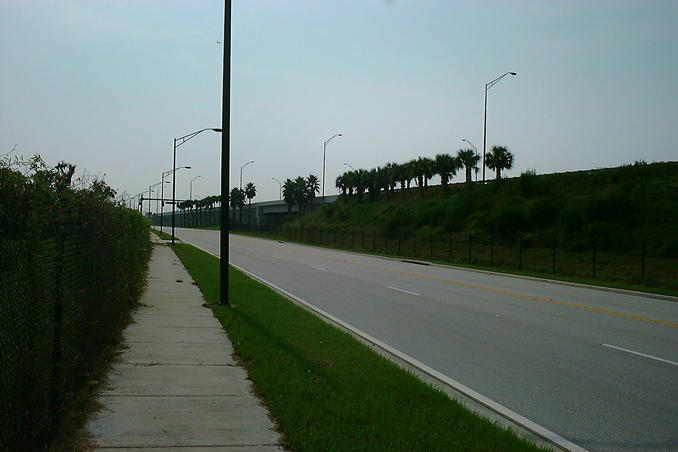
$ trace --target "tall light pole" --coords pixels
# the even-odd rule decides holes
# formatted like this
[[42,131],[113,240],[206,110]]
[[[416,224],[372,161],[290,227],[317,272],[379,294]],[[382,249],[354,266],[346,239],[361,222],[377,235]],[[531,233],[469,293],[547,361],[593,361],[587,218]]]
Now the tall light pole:
[[322,196],[324,200],[325,194],[324,190],[325,184],[325,173],[326,151],[326,147],[328,143],[332,141],[335,137],[339,137],[343,136],[342,133],[337,133],[328,139],[324,141],[323,146],[323,164],[322,185]]
[[282,200],[282,182],[276,178],[271,178],[274,180],[279,183],[279,200]]
[[189,196],[189,200],[192,200],[192,185],[194,180],[201,177],[200,175],[197,176],[191,179],[190,183]]
[[350,167],[354,172],[355,170],[355,168],[350,164],[346,162],[344,162],[344,165]]
[[229,268],[228,215],[228,195],[230,188],[230,123],[231,55],[231,0],[225,0],[224,13],[223,65],[222,72],[223,77],[222,86],[222,128],[221,167],[221,191],[220,240],[220,293],[219,304],[228,306]]
[[487,107],[487,93],[490,88],[497,83],[503,78],[508,75],[516,76],[516,72],[506,72],[504,74],[485,84],[484,107],[483,137],[483,159],[482,163],[483,167],[482,170],[482,182],[485,183],[485,165],[486,143],[486,129]]
[[173,179],[172,214],[172,244],[176,243],[175,242],[175,220],[176,188],[176,182],[175,184],[176,176],[176,152],[177,148],[197,135],[205,131],[210,130],[216,132],[222,132],[222,128],[205,128],[178,138],[174,138],[173,157]]
[[150,213],[151,209],[150,205],[151,207],[151,193],[153,188],[163,183],[162,182],[162,181],[155,184],[149,186],[149,215]]
[[242,178],[243,168],[250,164],[252,164],[255,162],[253,161],[249,161],[240,167],[240,182],[239,187],[241,191],[242,189]]

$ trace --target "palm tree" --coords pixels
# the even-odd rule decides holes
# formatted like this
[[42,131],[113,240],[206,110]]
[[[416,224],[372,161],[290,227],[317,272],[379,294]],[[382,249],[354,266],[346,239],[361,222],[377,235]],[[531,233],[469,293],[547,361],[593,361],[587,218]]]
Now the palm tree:
[[356,196],[358,201],[362,200],[362,196],[364,192],[369,186],[369,172],[363,169],[358,169],[356,176]]
[[291,213],[292,206],[295,204],[295,183],[291,179],[287,178],[283,185],[283,197],[288,207],[288,213]]
[[311,174],[306,178],[304,194],[308,203],[312,202],[315,197],[316,193],[320,192],[320,186],[319,181],[317,176]]
[[249,202],[248,217],[248,226],[251,222],[251,206],[252,200],[256,195],[256,189],[255,185],[251,182],[249,182],[246,186],[244,191],[245,195]]
[[295,202],[299,207],[299,211],[300,215],[303,215],[305,206],[308,200],[307,189],[307,181],[303,176],[299,176],[293,181],[294,185],[294,196]]
[[380,189],[380,176],[379,172],[381,168],[374,169],[373,167],[367,174],[367,182],[366,184],[368,191],[370,199],[374,199],[378,193]]
[[401,191],[404,191],[406,182],[407,182],[409,188],[409,169],[406,162],[405,164],[398,164],[396,172],[396,180],[400,183],[400,187]]
[[421,167],[422,174],[424,178],[424,188],[428,188],[428,181],[432,178],[435,173],[435,163],[432,159],[425,157],[420,157],[419,159]]
[[355,189],[357,194],[357,190],[359,179],[358,172],[354,170],[355,171],[350,171],[345,174],[344,179],[345,177],[345,182],[349,196],[353,196]]
[[448,154],[437,154],[435,158],[434,164],[435,168],[435,172],[440,175],[441,179],[441,183],[443,187],[443,191],[447,189],[448,181],[455,175],[457,170],[460,166],[457,159]]
[[345,173],[341,175],[340,175],[336,178],[335,185],[335,187],[341,190],[342,194],[341,193],[342,198],[346,199],[347,191],[346,177],[346,173]]
[[491,151],[486,155],[485,164],[489,169],[496,171],[496,179],[501,179],[501,170],[512,168],[514,156],[506,147],[500,146],[493,146]]
[[471,149],[467,149],[463,150],[460,149],[457,154],[457,159],[459,160],[460,166],[465,168],[466,182],[469,185],[472,181],[472,174],[471,176],[472,169],[478,170],[477,165],[481,157]]
[[389,162],[383,167],[384,175],[386,182],[386,191],[390,190],[392,193],[395,189],[395,187],[399,179],[398,178],[399,164],[395,162]]
[[235,221],[235,208],[244,206],[244,199],[245,197],[244,192],[237,187],[234,187],[230,193],[230,204],[233,209],[233,213],[232,217]]

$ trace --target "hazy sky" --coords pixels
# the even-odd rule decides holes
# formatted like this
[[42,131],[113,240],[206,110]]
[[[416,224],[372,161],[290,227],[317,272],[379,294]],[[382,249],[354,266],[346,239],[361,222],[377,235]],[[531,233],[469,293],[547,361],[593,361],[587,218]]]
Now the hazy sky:
[[[340,131],[345,135],[328,144],[326,194],[335,193],[334,178],[347,169],[343,162],[367,169],[392,161],[399,162],[444,152],[455,154],[467,138],[481,150],[484,84],[509,70],[518,72],[489,89],[487,146],[502,144],[515,154],[515,167],[506,174],[513,177],[530,168],[543,173],[620,165],[640,161],[678,160],[678,1],[587,1],[269,0],[233,0],[231,186],[238,186],[241,164],[256,161],[244,169],[243,180],[257,185],[257,201],[277,199],[280,188],[275,180],[322,173],[323,141]],[[172,165],[172,139],[206,127],[221,127],[221,81],[224,2],[216,0],[25,0],[0,0],[0,155],[9,152],[16,143],[17,155],[41,154],[50,165],[62,160],[77,164],[79,172],[103,177],[114,189],[131,194],[149,190]],[[178,149],[178,164],[193,166],[177,173],[177,197],[187,198],[192,177],[195,198],[220,192],[220,134],[206,131]]]

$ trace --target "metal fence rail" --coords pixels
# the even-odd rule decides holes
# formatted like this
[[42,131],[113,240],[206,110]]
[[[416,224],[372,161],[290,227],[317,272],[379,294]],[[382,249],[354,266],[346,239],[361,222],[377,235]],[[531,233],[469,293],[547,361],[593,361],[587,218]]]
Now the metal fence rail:
[[501,240],[491,236],[460,234],[388,234],[373,232],[319,228],[302,228],[286,225],[281,228],[274,227],[249,229],[260,234],[292,241],[330,247],[436,261],[454,264],[468,265],[535,274],[567,276],[589,280],[613,282],[678,290],[678,255],[661,250],[660,246],[649,247],[644,240],[638,240],[621,250],[609,245],[602,247],[599,241],[592,238],[575,246],[555,236],[535,238],[530,236],[520,237],[514,240]]

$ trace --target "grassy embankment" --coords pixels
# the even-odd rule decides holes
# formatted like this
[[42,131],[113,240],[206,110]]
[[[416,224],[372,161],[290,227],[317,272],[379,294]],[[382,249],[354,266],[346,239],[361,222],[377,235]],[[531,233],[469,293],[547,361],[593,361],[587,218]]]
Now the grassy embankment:
[[281,431],[285,443],[294,450],[537,450],[531,444],[473,414],[437,390],[396,366],[347,334],[326,323],[272,290],[231,267],[230,274],[229,296],[232,307],[216,306],[219,294],[219,260],[189,245],[179,244],[173,247],[225,328],[258,393],[269,409]]
[[678,162],[629,165],[616,168],[543,175],[524,173],[520,177],[481,184],[454,184],[446,190],[439,186],[383,193],[371,198],[368,194],[337,201],[302,217],[289,217],[282,227],[286,239],[335,247],[402,256],[408,256],[468,266],[677,295],[678,289]]

